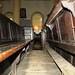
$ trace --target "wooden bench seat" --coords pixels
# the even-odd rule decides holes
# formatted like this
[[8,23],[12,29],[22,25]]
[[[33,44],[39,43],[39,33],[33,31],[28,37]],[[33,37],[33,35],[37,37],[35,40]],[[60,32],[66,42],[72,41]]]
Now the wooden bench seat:
[[61,70],[62,74],[63,75],[75,75],[75,67],[72,65],[67,61],[60,55],[51,48],[49,47],[48,42],[45,46],[46,49],[52,58],[59,68]]
[[31,42],[31,40],[27,42],[24,41],[16,43],[13,44],[13,43],[9,45],[9,44],[5,46],[1,45],[0,46],[0,62],[1,62],[10,56],[18,51]]

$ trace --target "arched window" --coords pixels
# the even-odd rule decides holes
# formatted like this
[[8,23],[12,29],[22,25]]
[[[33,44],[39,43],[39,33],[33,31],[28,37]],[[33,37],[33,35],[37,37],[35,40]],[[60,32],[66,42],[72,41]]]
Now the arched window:
[[35,12],[37,13],[33,13],[32,18],[32,22],[33,28],[35,33],[38,34],[40,33],[43,27],[43,15],[39,12]]

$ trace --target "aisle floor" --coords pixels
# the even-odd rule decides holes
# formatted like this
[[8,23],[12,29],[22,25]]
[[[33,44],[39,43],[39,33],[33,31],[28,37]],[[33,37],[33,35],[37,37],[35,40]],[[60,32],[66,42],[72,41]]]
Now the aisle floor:
[[53,63],[50,56],[46,51],[42,50],[33,50],[31,51],[30,51],[28,55],[24,57],[22,61],[20,63],[17,68],[17,75],[61,75],[61,73],[59,69],[58,68],[55,63]]

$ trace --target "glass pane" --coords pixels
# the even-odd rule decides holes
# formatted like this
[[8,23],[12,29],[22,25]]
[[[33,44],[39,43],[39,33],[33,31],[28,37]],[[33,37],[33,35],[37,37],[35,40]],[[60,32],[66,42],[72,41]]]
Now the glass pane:
[[33,17],[32,22],[33,20],[32,24],[33,22],[33,28],[35,33],[39,34],[41,32],[42,26],[42,16],[40,14],[37,14],[33,15]]

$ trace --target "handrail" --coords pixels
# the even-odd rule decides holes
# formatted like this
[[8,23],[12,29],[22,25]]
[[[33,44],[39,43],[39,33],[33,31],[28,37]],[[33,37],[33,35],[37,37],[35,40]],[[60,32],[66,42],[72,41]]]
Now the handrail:
[[18,51],[32,41],[28,41],[28,42],[22,44],[16,47],[10,49],[2,53],[0,53],[0,62],[1,62],[10,56]]

